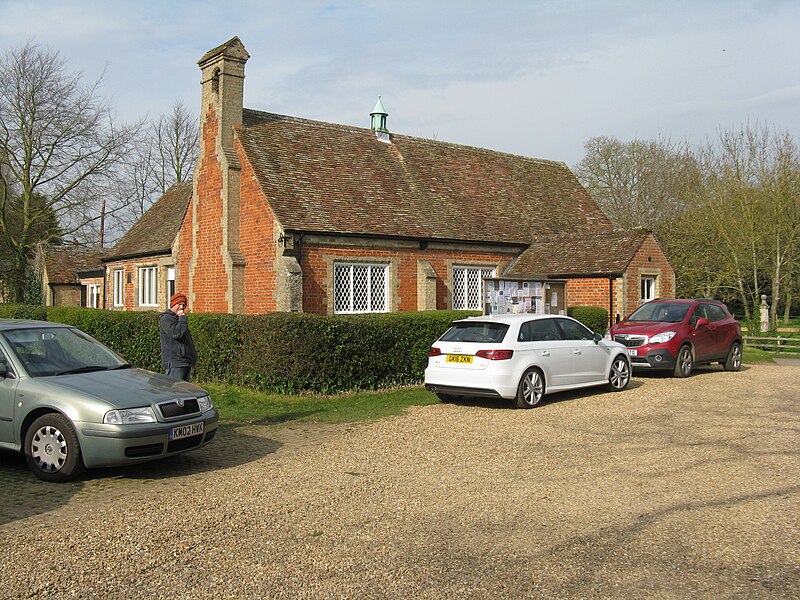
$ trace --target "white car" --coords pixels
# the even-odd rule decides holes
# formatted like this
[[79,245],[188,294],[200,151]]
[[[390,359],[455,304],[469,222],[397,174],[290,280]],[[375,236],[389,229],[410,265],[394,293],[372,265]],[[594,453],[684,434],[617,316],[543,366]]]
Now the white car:
[[605,384],[611,391],[623,391],[630,381],[631,367],[625,346],[594,333],[575,319],[566,316],[518,314],[473,317],[453,322],[450,328],[431,347],[424,379],[425,387],[436,394],[442,401],[450,401],[460,396],[475,396],[511,399],[518,408],[531,408],[539,404],[545,394]]

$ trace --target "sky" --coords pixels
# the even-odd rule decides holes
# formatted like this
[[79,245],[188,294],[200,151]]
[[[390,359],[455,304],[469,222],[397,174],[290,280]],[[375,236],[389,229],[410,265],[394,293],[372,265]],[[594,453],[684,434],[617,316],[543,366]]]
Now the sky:
[[59,51],[72,71],[80,71],[87,82],[103,76],[102,94],[109,99],[120,119],[131,121],[170,112],[176,100],[199,113],[200,93],[198,59],[210,49],[238,35],[251,56],[246,66],[245,106],[252,109],[367,128],[378,94],[389,114],[387,126],[392,132],[576,164],[584,155],[584,144],[593,136],[611,136],[624,141],[667,137],[700,146],[726,130],[758,122],[800,138],[800,1],[796,0],[550,0],[335,0],[190,1],[186,0],[0,0],[0,53],[30,41]]

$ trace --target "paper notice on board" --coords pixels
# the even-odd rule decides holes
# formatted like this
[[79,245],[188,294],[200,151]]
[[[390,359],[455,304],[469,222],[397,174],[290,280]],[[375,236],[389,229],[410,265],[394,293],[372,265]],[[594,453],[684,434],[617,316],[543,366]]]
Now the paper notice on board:
[[551,303],[550,301],[551,306],[557,306],[558,304],[558,293],[554,291],[553,291],[551,295]]

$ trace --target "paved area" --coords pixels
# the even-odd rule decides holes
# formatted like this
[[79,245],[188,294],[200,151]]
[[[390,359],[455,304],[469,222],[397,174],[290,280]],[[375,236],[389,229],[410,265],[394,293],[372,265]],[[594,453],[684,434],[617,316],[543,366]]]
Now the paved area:
[[777,358],[773,359],[777,365],[782,366],[793,366],[800,367],[800,359],[792,358]]
[[33,598],[792,598],[800,598],[800,367],[756,365],[734,374],[708,368],[683,381],[659,375],[637,376],[628,391],[616,394],[596,391],[556,395],[535,410],[515,410],[500,402],[478,401],[413,408],[407,415],[368,424],[333,426],[303,425],[224,427],[212,446],[176,460],[128,469],[98,470],[69,485],[38,483],[15,455],[0,454],[0,597]]

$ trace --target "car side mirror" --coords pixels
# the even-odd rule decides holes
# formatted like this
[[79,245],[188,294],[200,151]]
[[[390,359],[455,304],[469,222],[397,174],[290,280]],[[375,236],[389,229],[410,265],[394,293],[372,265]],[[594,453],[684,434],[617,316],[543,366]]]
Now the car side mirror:
[[593,340],[595,344],[598,344],[603,338],[603,336],[602,335],[598,333],[594,333],[592,337]]
[[4,378],[3,379],[8,377],[8,365],[4,359],[0,359],[0,378]]
[[698,319],[696,323],[695,328],[698,329],[702,327],[708,326],[709,322],[708,319],[702,317]]

